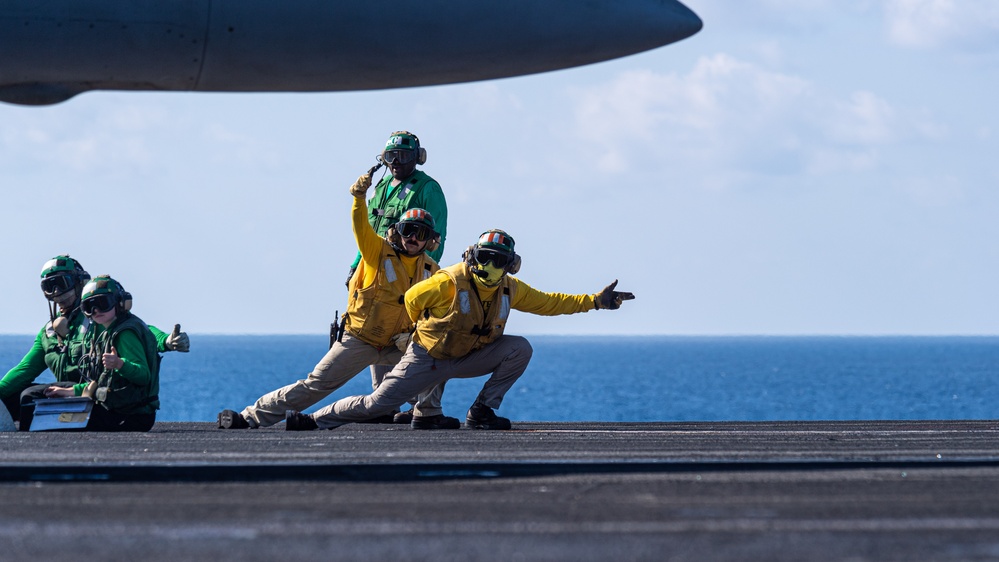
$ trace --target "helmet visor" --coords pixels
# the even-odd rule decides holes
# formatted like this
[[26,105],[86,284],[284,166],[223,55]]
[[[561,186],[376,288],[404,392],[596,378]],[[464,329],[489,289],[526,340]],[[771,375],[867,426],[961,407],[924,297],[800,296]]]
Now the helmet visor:
[[397,231],[403,238],[414,238],[419,241],[426,241],[433,235],[433,231],[426,225],[413,222],[401,222],[394,225]]
[[48,277],[41,280],[41,288],[44,294],[48,297],[58,296],[74,287],[74,278],[70,275],[58,275]]
[[398,163],[398,164],[405,165],[410,163],[416,160],[416,152],[413,150],[389,150],[383,152],[382,157],[385,163],[390,165]]
[[115,307],[115,301],[112,295],[108,294],[100,294],[89,298],[83,301],[81,305],[84,314],[88,317],[96,313],[104,313],[109,311]]
[[511,257],[509,254],[489,249],[477,247],[473,251],[473,256],[476,262],[481,265],[485,265],[491,261],[495,267],[502,268],[506,266],[509,262]]

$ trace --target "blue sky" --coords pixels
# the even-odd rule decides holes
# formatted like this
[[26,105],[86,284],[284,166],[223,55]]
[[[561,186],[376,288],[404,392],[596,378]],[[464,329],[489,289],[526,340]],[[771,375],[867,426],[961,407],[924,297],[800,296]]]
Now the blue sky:
[[110,273],[135,295],[135,312],[149,323],[200,333],[325,333],[334,310],[346,306],[343,278],[354,253],[347,187],[370,166],[391,130],[408,129],[419,135],[430,156],[424,170],[442,182],[452,215],[443,263],[452,264],[483,229],[504,228],[516,238],[524,265],[519,277],[542,291],[594,293],[615,278],[638,297],[619,311],[551,318],[519,314],[510,325],[515,334],[999,334],[999,142],[999,114],[994,107],[999,76],[999,5],[991,0],[751,1],[689,0],[706,27],[691,39],[643,54],[577,69],[483,83],[375,92],[315,94],[216,94],[95,92],[46,109],[0,104],[0,179],[4,216],[1,333],[35,333],[48,317],[37,274],[46,259],[68,251],[94,274]]

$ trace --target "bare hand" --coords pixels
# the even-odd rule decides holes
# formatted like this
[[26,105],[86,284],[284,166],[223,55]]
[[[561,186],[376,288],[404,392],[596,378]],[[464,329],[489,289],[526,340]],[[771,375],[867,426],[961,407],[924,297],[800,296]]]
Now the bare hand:
[[50,386],[44,390],[44,395],[49,398],[54,398],[73,397],[75,394],[74,389],[70,387]]

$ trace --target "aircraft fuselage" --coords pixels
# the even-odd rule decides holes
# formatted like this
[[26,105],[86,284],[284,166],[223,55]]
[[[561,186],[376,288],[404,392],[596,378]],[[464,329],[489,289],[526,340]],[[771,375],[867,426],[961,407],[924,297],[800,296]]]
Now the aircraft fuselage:
[[423,0],[416,2],[377,0],[7,0],[0,7],[0,101],[32,105],[55,104],[87,90],[155,90],[225,92],[304,92],[364,90],[457,83],[529,74],[599,62],[659,47],[693,35],[702,27],[701,19],[677,0]]

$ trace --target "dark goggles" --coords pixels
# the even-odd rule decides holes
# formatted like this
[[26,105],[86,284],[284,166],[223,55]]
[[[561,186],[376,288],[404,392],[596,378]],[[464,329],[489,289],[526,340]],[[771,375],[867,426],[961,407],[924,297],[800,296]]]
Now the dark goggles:
[[413,222],[401,222],[394,225],[397,231],[403,238],[414,238],[419,241],[425,241],[429,239],[434,235],[434,231],[425,225]]
[[416,152],[412,150],[389,150],[382,153],[382,158],[385,163],[391,165],[397,163],[403,165],[408,164],[416,160]]
[[59,295],[73,288],[75,284],[74,278],[70,275],[59,275],[45,278],[41,280],[41,289],[46,296],[54,296]]
[[491,261],[496,268],[504,268],[509,262],[512,256],[506,253],[480,247],[476,247],[473,251],[473,256],[476,262],[481,265],[485,265]]
[[114,309],[116,302],[112,295],[108,294],[101,294],[89,298],[83,301],[81,305],[83,313],[88,317],[96,313],[104,313]]

